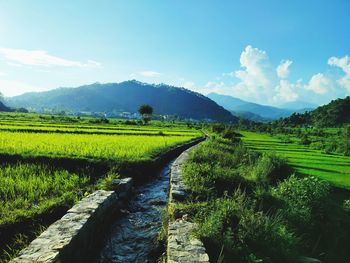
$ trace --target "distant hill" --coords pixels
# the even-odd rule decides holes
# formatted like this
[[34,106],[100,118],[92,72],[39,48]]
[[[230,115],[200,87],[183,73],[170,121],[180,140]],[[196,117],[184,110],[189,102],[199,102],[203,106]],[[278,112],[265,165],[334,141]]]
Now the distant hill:
[[231,113],[208,98],[198,93],[183,88],[179,88],[163,84],[157,85],[146,84],[133,80],[119,83],[113,83],[103,84],[97,83],[74,88],[60,88],[44,92],[33,93],[28,93],[8,99],[9,104],[14,107],[21,107],[30,108],[38,110],[44,109],[53,109],[74,112],[88,111],[89,112],[136,112],[141,104],[150,104],[154,109],[154,113],[158,115],[176,115],[183,118],[190,118],[199,120],[208,119],[219,121],[226,121],[237,122],[238,118],[233,116]]
[[[214,101],[228,110],[237,114],[238,115],[242,115],[247,116],[248,119],[252,120],[256,120],[260,119],[263,121],[274,120],[278,119],[282,117],[288,117],[295,111],[290,109],[283,109],[275,107],[263,105],[258,104],[245,101],[231,96],[223,95],[215,93],[211,93],[207,95],[207,96]],[[249,115],[252,116],[253,119],[249,118]]]
[[302,101],[292,101],[294,102],[290,102],[279,105],[280,108],[285,109],[293,110],[299,112],[304,111],[302,112],[309,111],[310,111],[318,107],[319,106],[315,104]]
[[320,127],[334,127],[341,126],[345,124],[350,124],[350,97],[348,97],[341,99],[332,100],[329,104],[319,107],[312,111],[303,113],[304,114],[295,113],[289,117],[279,121],[282,125],[297,126],[303,126],[308,125]]
[[0,101],[0,113],[1,111],[4,112],[4,111],[7,112],[12,110],[4,104],[4,103]]
[[262,116],[255,114],[251,112],[239,111],[236,112],[232,111],[232,115],[233,114],[238,117],[248,120],[256,122],[260,122],[265,123],[270,122],[273,120],[271,119],[262,117]]

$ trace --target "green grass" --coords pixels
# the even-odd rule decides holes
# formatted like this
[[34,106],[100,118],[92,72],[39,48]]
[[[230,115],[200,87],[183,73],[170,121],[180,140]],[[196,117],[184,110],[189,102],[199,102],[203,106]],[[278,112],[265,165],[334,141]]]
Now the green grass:
[[[74,170],[77,174],[67,171],[62,168],[40,164],[40,159],[36,159],[35,163],[29,163],[33,161],[32,157],[45,157],[53,160],[59,158],[92,160],[94,164],[108,160],[115,166],[150,160],[167,149],[187,142],[202,135],[200,131],[190,128],[183,124],[179,125],[168,123],[159,123],[148,125],[126,125],[118,120],[113,120],[105,124],[92,124],[90,120],[97,120],[89,118],[62,117],[32,114],[0,113],[0,154],[8,156],[10,160],[12,155],[21,155],[27,164],[0,164],[0,225],[16,221],[20,218],[41,214],[54,205],[70,203],[71,204],[80,188],[92,187],[95,183],[83,175],[84,170],[88,177],[93,172],[84,167]],[[61,123],[62,120],[75,120],[71,123]],[[114,173],[118,172],[111,166]],[[96,183],[96,187],[103,184]]]
[[89,135],[83,134],[38,133],[4,132],[0,132],[0,153],[5,154],[17,154],[25,156],[35,156],[56,157],[107,160],[112,160],[117,162],[128,161],[146,160],[151,158],[165,149],[188,141],[196,137],[194,136],[148,136],[142,135],[138,136],[128,135],[103,135],[93,134]]
[[18,163],[14,165],[4,165],[0,167],[0,225],[8,223],[12,223],[24,218],[28,218],[42,213],[59,204],[73,204],[78,197],[78,192],[83,192],[90,182],[88,177],[75,174],[62,169],[55,169],[46,165],[30,164],[24,164]]
[[[14,223],[23,224],[24,220],[33,221],[33,226],[42,219],[48,214],[55,214],[55,211],[70,207],[85,194],[99,188],[108,188],[108,183],[118,176],[119,169],[124,164],[128,167],[139,162],[150,161],[163,152],[171,148],[185,143],[202,136],[200,131],[187,124],[153,121],[148,125],[141,125],[136,122],[127,125],[124,120],[108,120],[110,123],[99,123],[99,119],[30,114],[6,113],[0,113],[0,153],[8,161],[0,163],[0,227],[10,229],[14,228]],[[16,237],[1,235],[0,250],[10,241],[10,250],[18,245]],[[57,160],[61,158],[75,160],[69,167]],[[50,165],[41,163],[48,158]],[[4,251],[0,252],[0,263],[3,257]],[[22,230],[18,230],[16,234],[22,235]],[[18,154],[21,158],[13,157]],[[15,162],[18,158],[22,162]],[[95,176],[102,177],[98,180]],[[89,160],[82,162],[78,160]]]
[[276,152],[277,154],[287,158],[289,162],[296,171],[298,173],[309,176],[310,175],[317,176],[328,181],[332,184],[339,187],[350,189],[350,157],[336,154],[326,154],[319,150],[315,150],[311,149],[307,146],[300,145],[295,142],[289,143],[284,143],[277,137],[273,137],[267,134],[243,131],[239,133],[243,135],[242,139],[246,145],[250,148],[261,152],[272,151]]

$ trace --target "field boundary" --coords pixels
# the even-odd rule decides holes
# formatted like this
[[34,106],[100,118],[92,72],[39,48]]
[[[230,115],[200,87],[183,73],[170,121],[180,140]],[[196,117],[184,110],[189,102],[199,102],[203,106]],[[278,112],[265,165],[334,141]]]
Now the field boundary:
[[[206,139],[204,137],[200,137],[183,144],[175,146],[159,154],[151,160],[144,161],[137,163],[130,163],[124,167],[120,167],[122,176],[124,177],[128,177],[132,176],[135,184],[141,184],[150,179],[153,174],[163,167],[163,165],[174,158],[188,148]],[[63,205],[57,205],[57,206],[42,214],[29,218],[23,218],[22,220],[0,226],[0,234],[1,236],[0,247],[20,233],[26,233],[33,237],[32,231],[40,226],[48,226],[54,223],[58,219],[65,215],[65,214],[70,207]],[[80,159],[76,160],[65,158],[55,159],[47,157],[31,157],[31,161],[35,160],[37,162],[45,162],[52,165],[60,163],[59,167],[69,166],[74,164],[89,165],[91,170],[92,176],[107,170],[111,164],[110,162],[91,162],[87,160]],[[24,161],[24,157],[20,155],[6,155],[0,154],[0,158],[7,163],[14,163],[20,161],[28,162],[28,159]],[[91,166],[92,163],[97,166]]]
[[99,190],[91,194],[79,202],[74,206],[59,220],[54,223],[37,238],[30,243],[30,245],[22,250],[17,258],[13,259],[10,263],[51,262],[87,262],[94,256],[94,252],[99,245],[99,241],[103,238],[104,230],[111,219],[124,204],[131,192],[132,182],[132,178],[119,180],[117,191],[109,191]]
[[[176,215],[179,217],[174,220],[176,221],[169,222],[167,242],[167,262],[171,263],[184,262],[202,262],[204,263],[209,262],[209,257],[202,242],[197,238],[193,236],[193,232],[196,228],[196,224],[189,221],[186,215]],[[169,206],[175,203],[184,201],[188,198],[186,193],[187,189],[182,180],[182,171],[181,167],[188,158],[190,152],[198,146],[198,144],[186,150],[175,160],[171,167],[169,201]]]

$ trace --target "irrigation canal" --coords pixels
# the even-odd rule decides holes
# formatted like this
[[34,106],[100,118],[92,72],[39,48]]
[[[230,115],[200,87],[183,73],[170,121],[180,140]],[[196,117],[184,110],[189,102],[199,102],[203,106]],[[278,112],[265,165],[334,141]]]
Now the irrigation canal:
[[141,186],[137,187],[135,195],[123,213],[113,222],[105,239],[100,253],[96,262],[100,263],[115,262],[122,262],[149,263],[157,261],[152,252],[155,248],[155,240],[162,227],[162,222],[163,212],[167,204],[170,176],[170,172],[173,161],[171,161],[155,176],[148,182]]

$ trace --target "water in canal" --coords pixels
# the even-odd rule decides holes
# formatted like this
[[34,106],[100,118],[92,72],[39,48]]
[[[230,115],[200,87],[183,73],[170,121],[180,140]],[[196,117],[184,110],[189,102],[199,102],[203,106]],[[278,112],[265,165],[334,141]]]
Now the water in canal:
[[136,196],[132,198],[127,209],[112,225],[110,229],[104,245],[97,261],[98,263],[117,262],[139,262],[145,263],[155,261],[150,258],[150,252],[154,247],[154,241],[161,229],[162,225],[162,213],[167,203],[171,162],[149,182],[137,188],[136,192]]

